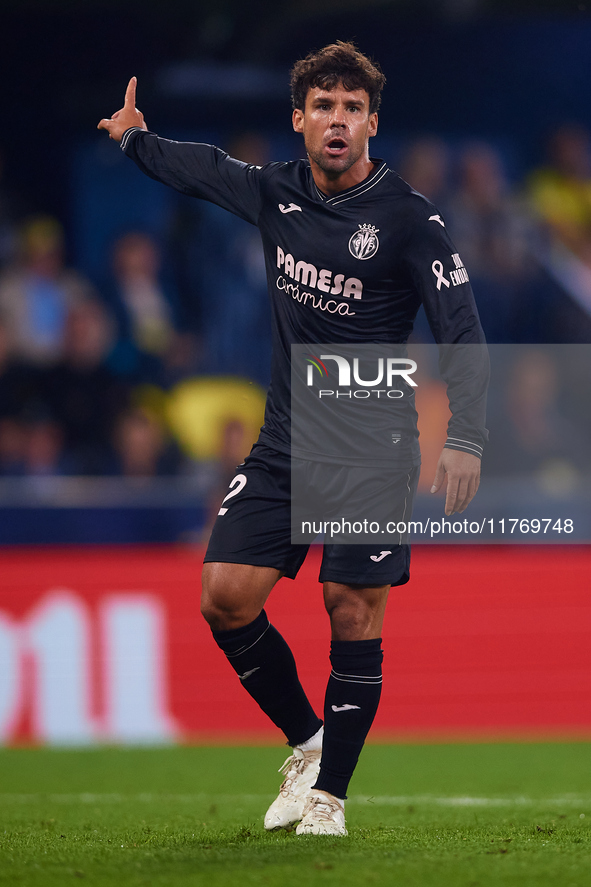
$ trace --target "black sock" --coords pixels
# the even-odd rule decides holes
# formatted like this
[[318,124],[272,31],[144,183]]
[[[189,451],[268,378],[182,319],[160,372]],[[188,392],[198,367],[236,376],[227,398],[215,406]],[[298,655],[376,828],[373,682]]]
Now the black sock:
[[324,713],[325,723],[321,766],[319,776],[314,787],[334,795],[339,798],[346,798],[347,788],[378,707],[381,692],[383,656],[380,639],[354,641],[332,641],[330,656],[332,668],[326,691]]
[[223,651],[248,692],[270,718],[285,734],[289,745],[294,746],[311,738],[322,727],[322,721],[314,712],[300,683],[293,654],[283,637],[270,623],[264,609],[255,620],[246,626],[233,630],[212,632],[215,641]]

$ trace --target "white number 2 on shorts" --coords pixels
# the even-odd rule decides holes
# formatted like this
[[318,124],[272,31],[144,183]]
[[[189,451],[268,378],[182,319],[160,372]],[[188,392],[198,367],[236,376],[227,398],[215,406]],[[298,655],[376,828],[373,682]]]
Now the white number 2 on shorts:
[[242,474],[238,474],[233,479],[229,486],[230,491],[223,500],[222,505],[218,512],[218,516],[226,513],[228,509],[223,505],[230,499],[239,494],[246,484],[247,482],[247,477]]

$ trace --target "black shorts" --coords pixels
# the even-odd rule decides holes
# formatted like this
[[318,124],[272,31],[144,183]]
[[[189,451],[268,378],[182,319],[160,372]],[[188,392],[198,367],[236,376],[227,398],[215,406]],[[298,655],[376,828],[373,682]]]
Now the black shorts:
[[[213,528],[204,562],[238,563],[275,568],[288,578],[294,579],[309,550],[310,544],[291,544],[291,495],[292,457],[257,442],[243,464],[239,466],[221,506]],[[331,544],[325,541],[319,580],[354,585],[376,586],[405,584],[409,580],[410,548],[408,544],[395,544],[389,539],[381,544]],[[392,487],[405,487],[405,517],[409,520],[419,472],[419,467],[389,470]],[[315,463],[301,464],[303,475],[314,471]]]

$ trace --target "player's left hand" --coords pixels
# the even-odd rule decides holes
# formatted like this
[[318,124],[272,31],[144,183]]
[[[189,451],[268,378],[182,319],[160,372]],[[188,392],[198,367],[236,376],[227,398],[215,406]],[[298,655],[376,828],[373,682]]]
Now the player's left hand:
[[445,513],[448,517],[455,513],[462,513],[472,500],[479,487],[481,462],[479,458],[469,453],[447,448],[444,448],[439,459],[431,493],[436,493],[441,487],[447,476],[447,486],[445,506]]

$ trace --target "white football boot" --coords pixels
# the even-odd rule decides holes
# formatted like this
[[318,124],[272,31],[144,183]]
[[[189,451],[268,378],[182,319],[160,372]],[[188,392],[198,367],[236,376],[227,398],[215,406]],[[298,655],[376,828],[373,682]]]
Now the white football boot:
[[345,826],[344,801],[326,792],[312,789],[308,795],[301,821],[296,829],[296,835],[304,835],[308,834],[320,835],[347,836],[348,832]]
[[285,777],[276,800],[270,806],[265,816],[264,823],[265,829],[271,831],[282,828],[291,831],[293,827],[302,817],[305,803],[311,787],[317,779],[320,767],[321,749],[305,751],[295,745],[292,753],[279,770]]

